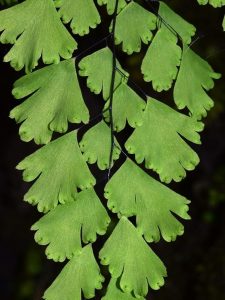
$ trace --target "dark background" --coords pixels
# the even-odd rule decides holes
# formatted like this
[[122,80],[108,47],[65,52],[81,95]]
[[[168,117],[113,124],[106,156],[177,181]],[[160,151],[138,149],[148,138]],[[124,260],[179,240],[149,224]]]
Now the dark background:
[[[184,300],[188,299],[197,300],[225,300],[225,141],[224,137],[225,127],[225,87],[223,78],[216,82],[215,90],[209,92],[215,101],[215,106],[205,121],[206,127],[202,135],[202,146],[196,148],[202,161],[194,172],[189,172],[187,178],[181,183],[171,185],[175,190],[192,200],[191,211],[192,220],[185,223],[186,233],[174,243],[161,242],[154,247],[167,266],[169,276],[164,287],[158,292],[150,291],[148,299],[157,300]],[[23,196],[29,186],[21,180],[21,174],[15,170],[16,164],[23,158],[37,148],[33,143],[26,144],[20,141],[18,134],[18,126],[8,118],[9,112],[17,103],[11,96],[12,83],[24,73],[15,72],[8,64],[0,63],[0,96],[1,100],[0,119],[0,150],[1,154],[0,169],[0,233],[1,237],[0,258],[0,300],[40,300],[44,291],[55,277],[61,265],[47,260],[44,254],[44,248],[35,244],[32,232],[28,229],[40,216],[35,209],[22,201]],[[193,49],[210,62],[215,70],[225,75],[225,35],[222,31],[222,21],[225,9],[215,9],[210,6],[199,6],[195,0],[166,1],[172,8],[197,27],[197,35],[198,39],[193,45]],[[142,82],[138,66],[146,50],[144,46],[142,52],[129,58],[125,55],[119,54],[121,65],[130,72],[132,80],[137,82],[139,86],[151,95],[156,95],[151,89],[150,85]],[[80,49],[78,53],[106,35],[110,20],[105,13],[105,9],[100,9],[104,15],[104,25],[101,26],[87,38],[78,39],[80,43]],[[85,80],[81,81],[87,101],[92,103],[92,110],[101,108],[103,101],[97,102],[85,87]],[[169,93],[162,93],[157,95],[158,99],[171,100],[173,96]],[[6,53],[10,47],[1,44],[0,49],[1,58]],[[100,292],[95,299],[100,299]],[[157,3],[151,4],[156,7]]]

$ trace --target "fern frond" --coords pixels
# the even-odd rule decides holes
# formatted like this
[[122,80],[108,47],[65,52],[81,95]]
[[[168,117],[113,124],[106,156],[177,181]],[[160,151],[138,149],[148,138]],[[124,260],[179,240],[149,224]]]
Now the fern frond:
[[143,75],[146,82],[151,82],[152,80],[153,89],[160,93],[163,90],[168,90],[171,88],[173,81],[176,77],[180,63],[182,53],[181,49],[177,44],[178,39],[176,35],[169,29],[165,26],[162,26],[158,31],[149,47],[145,56],[142,62],[141,69]]
[[42,299],[49,300],[60,300],[64,299],[69,300],[81,300],[81,293],[82,291],[86,299],[94,298],[95,294],[95,289],[102,289],[102,282],[104,281],[104,277],[101,275],[100,270],[93,253],[91,245],[88,245],[84,247],[79,255],[72,258],[63,269],[53,283],[46,291]]
[[[80,147],[84,157],[88,163],[92,164],[97,162],[97,164],[100,170],[104,170],[109,168],[110,155],[111,145],[111,136],[110,129],[106,124],[104,121],[100,122],[85,133],[80,143]],[[118,147],[114,147],[113,151],[113,155],[112,158],[113,162],[118,159],[120,155],[120,151]]]
[[160,1],[159,11],[158,13],[160,17],[159,20],[161,24],[161,26],[165,26],[172,31],[174,35],[178,34],[178,35],[182,40],[185,44],[189,44],[191,41],[193,36],[195,35],[196,29],[193,25],[189,23],[180,16],[177,14],[167,5],[164,2]]
[[[31,228],[35,233],[35,239],[38,244],[46,246],[46,254],[48,258],[58,262],[69,261],[44,295],[45,300],[80,300],[83,296],[87,299],[95,297],[95,289],[101,289],[104,280],[92,249],[92,245],[99,235],[104,235],[110,223],[109,213],[94,190],[97,181],[87,165],[96,163],[99,170],[107,170],[97,184],[106,185],[101,187],[107,202],[108,209],[117,214],[119,221],[98,254],[102,265],[108,266],[111,279],[103,300],[124,300],[145,299],[149,289],[160,289],[167,275],[166,268],[161,260],[148,246],[147,242],[158,242],[161,238],[170,243],[185,232],[181,221],[190,219],[188,212],[190,201],[150,176],[139,164],[155,171],[163,182],[180,181],[186,176],[186,171],[194,169],[199,162],[199,157],[188,143],[200,144],[200,134],[204,126],[200,120],[212,106],[213,102],[206,92],[214,86],[214,80],[221,76],[214,72],[210,65],[191,50],[192,41],[196,28],[177,14],[163,2],[159,1],[159,10],[152,13],[142,6],[145,1],[115,0],[24,0],[23,2],[0,12],[0,42],[13,44],[5,59],[17,70],[24,68],[28,74],[37,66],[41,56],[44,64],[52,64],[16,80],[12,93],[16,99],[25,99],[9,113],[20,125],[19,133],[22,140],[46,145],[24,159],[17,167],[23,174],[24,181],[34,182],[23,198],[45,214]],[[130,84],[128,74],[117,60],[116,44],[121,44],[123,52],[130,54],[141,51],[142,44],[150,44],[141,66],[145,82],[152,82],[153,89],[159,92],[170,89],[175,81],[174,100],[179,110],[188,107],[189,116],[176,111],[167,105],[150,97],[134,83]],[[70,26],[74,34],[86,35],[102,21],[96,4],[106,6],[108,14],[113,15],[109,34],[72,58],[73,52],[77,47],[77,43],[63,24]],[[86,78],[87,87],[95,94],[102,95],[104,109],[100,112],[95,112],[91,119],[80,88],[76,64],[79,57],[79,75]],[[84,123],[79,128],[51,141],[54,132],[67,133],[69,123]],[[214,6],[221,6],[225,0],[197,0],[203,4],[208,2]],[[112,167],[116,159],[121,166],[117,169]],[[134,155],[136,162],[132,161],[127,152]],[[94,52],[102,43],[104,48]],[[123,136],[118,133],[127,128]],[[93,50],[92,55],[83,56]],[[109,39],[112,52],[108,46]],[[9,3],[14,0],[4,0]]]
[[174,241],[178,235],[182,235],[184,231],[183,225],[176,219],[175,214],[186,220],[191,219],[187,212],[190,201],[178,194],[154,179],[146,173],[133,162],[128,159],[113,176],[107,184],[105,188],[105,196],[108,200],[108,207],[115,213],[129,217],[136,216],[137,227],[140,233],[144,235],[145,239],[149,242],[158,242],[160,239],[160,233],[167,242]]
[[63,261],[67,258],[70,259],[81,252],[82,247],[81,242],[87,243],[90,242],[95,242],[97,237],[97,233],[101,235],[105,234],[110,220],[106,210],[100,201],[93,189],[88,189],[77,194],[75,201],[58,206],[40,219],[38,222],[33,225],[31,229],[37,231],[35,234],[35,241],[41,245],[48,245],[46,252],[47,257],[56,261]]
[[[170,89],[172,85],[174,79],[176,78],[182,54],[181,49],[177,44],[178,38],[187,44],[191,43],[192,38],[195,34],[196,30],[194,26],[186,21],[167,6],[164,2],[160,2],[159,10],[158,15],[158,27],[159,29],[154,38],[144,58],[142,63],[141,70],[144,76],[144,79],[147,83],[152,81],[153,89],[159,92]],[[166,42],[166,49],[164,46]]]
[[206,116],[208,111],[212,108],[214,104],[212,99],[208,96],[206,92],[214,87],[214,83],[213,79],[219,79],[222,75],[215,73],[210,65],[187,46],[184,46],[182,58],[181,65],[175,85],[174,90],[174,99],[177,106],[180,109],[187,107],[192,115],[198,119]]
[[[156,28],[156,16],[142,7],[142,6],[133,1],[131,1],[119,14],[117,18],[117,24],[115,32],[115,43],[118,44],[122,43],[122,47],[123,51],[130,55],[134,52],[140,52],[141,48],[141,42],[147,44],[151,41],[152,37],[152,32],[150,32]],[[112,29],[112,25],[110,29]],[[126,28],[126,30],[123,29]]]
[[130,154],[135,154],[135,158],[138,163],[142,163],[145,159],[145,164],[146,168],[155,170],[159,174],[161,181],[168,183],[172,180],[180,181],[184,178],[186,174],[185,170],[193,170],[199,162],[198,156],[182,138],[183,137],[189,141],[200,145],[200,137],[198,133],[203,130],[203,124],[190,117],[182,114],[174,110],[168,106],[152,98],[149,98],[145,112],[143,125],[141,127],[137,127],[131,136],[126,142],[125,147]]
[[[23,170],[23,179],[28,182],[32,181],[36,179],[35,183],[33,185],[25,195],[23,199],[33,205],[38,205],[38,210],[41,212],[46,212],[56,207],[58,203],[64,203],[72,201],[76,198],[76,192],[78,187],[82,190],[90,188],[95,185],[95,179],[89,170],[79,148],[77,140],[77,132],[73,131],[51,142],[26,158],[17,166],[17,170]],[[82,170],[82,172],[77,172],[77,170]]]
[[99,256],[103,265],[109,265],[109,270],[113,279],[121,277],[119,285],[122,290],[127,293],[134,292],[136,298],[144,296],[148,293],[148,285],[153,289],[158,290],[164,283],[164,277],[166,277],[166,269],[161,261],[142,238],[138,231],[126,217],[122,217],[111,235],[104,245],[100,252]]
[[[109,15],[112,15],[114,13],[116,2],[116,0],[97,0],[98,5],[103,6],[101,5],[106,5],[107,7],[107,11]],[[127,5],[126,0],[118,0],[118,9],[117,11],[118,13]],[[129,1],[131,0],[127,0]]]
[[[38,61],[42,56],[42,59],[45,64],[58,63],[61,57],[66,59],[71,58],[73,51],[77,48],[77,44],[73,38],[61,22],[54,5],[53,0],[27,0],[23,2],[0,12],[0,30],[2,33],[0,37],[0,42],[14,44],[14,45],[4,58],[4,62],[10,62],[11,66],[17,70],[21,70],[24,66],[27,73],[33,70],[38,65]],[[33,39],[36,43],[32,43]]]
[[101,18],[95,5],[93,0],[75,0],[77,1],[71,0],[55,0],[55,4],[57,8],[60,8],[59,11],[60,16],[65,24],[70,23],[70,26],[74,34],[78,34],[81,36],[88,34],[90,32],[90,28],[96,28],[98,24],[102,23],[101,22]]
[[[108,100],[110,95],[111,77],[113,65],[112,62],[112,54],[111,50],[107,47],[105,47],[82,59],[79,64],[80,72],[79,71],[80,76],[87,77],[87,86],[93,93],[98,94],[102,92],[104,100]],[[116,75],[114,87],[117,88],[121,83],[124,80],[121,75],[117,71]],[[124,71],[117,60],[117,66],[128,78],[128,73]]]
[[[143,122],[144,112],[146,105],[145,101],[136,93],[125,83],[121,83],[121,85],[115,90],[114,95],[112,107],[114,124],[114,130],[118,132],[122,131],[125,127],[127,122],[131,127],[136,128],[137,126],[141,126]],[[105,120],[108,122],[110,121],[109,110],[104,113]],[[106,102],[105,109],[109,108],[109,101]]]
[[27,75],[16,81],[12,93],[17,100],[29,96],[29,98],[10,112],[10,117],[15,119],[19,123],[23,122],[19,131],[21,139],[27,142],[33,140],[38,144],[47,144],[51,139],[53,131],[63,133],[67,131],[68,127],[68,122],[75,123],[79,123],[81,122],[88,123],[89,119],[89,113],[82,96],[76,72],[74,59],[68,59],[70,60],[63,61],[56,65],[51,65]]

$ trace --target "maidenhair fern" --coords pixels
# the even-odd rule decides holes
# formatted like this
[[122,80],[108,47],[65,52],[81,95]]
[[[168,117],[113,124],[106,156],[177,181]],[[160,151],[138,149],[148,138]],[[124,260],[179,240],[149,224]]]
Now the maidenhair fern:
[[[184,233],[184,225],[179,221],[191,219],[188,213],[190,201],[172,190],[166,185],[172,181],[180,182],[188,172],[195,169],[199,162],[199,157],[189,143],[201,144],[199,133],[205,128],[202,119],[213,106],[213,101],[207,93],[214,85],[214,80],[220,77],[207,62],[191,49],[192,40],[197,30],[162,1],[156,5],[147,0],[145,6],[141,1],[109,0],[42,0],[8,1],[0,1],[11,6],[0,12],[0,42],[13,45],[3,60],[17,70],[25,69],[26,74],[15,82],[12,93],[19,103],[10,113],[10,117],[20,124],[19,135],[24,142],[33,141],[42,147],[18,164],[17,169],[23,170],[23,180],[33,183],[23,199],[45,214],[31,227],[35,232],[35,242],[46,247],[46,256],[54,261],[67,263],[43,296],[47,300],[80,300],[82,293],[86,299],[95,298],[95,289],[101,289],[104,281],[99,265],[106,265],[111,278],[102,300],[131,300],[136,298],[144,300],[150,288],[158,290],[163,284],[168,271],[162,261],[147,244],[163,239],[169,243]],[[140,67],[144,81],[152,85],[153,89],[158,92],[173,89],[174,107],[168,106],[166,97],[163,102],[135,89],[128,73],[116,56],[115,45],[120,45],[121,51],[128,55],[141,50],[144,43],[148,46]],[[72,35],[86,35],[100,24],[104,17],[100,15],[99,6],[105,6],[111,20],[105,40],[107,46],[101,47],[101,41],[89,48],[89,54],[79,51],[79,45]],[[82,76],[90,91],[102,98],[102,112],[91,118],[79,81]],[[110,231],[97,257],[95,240]],[[104,179],[95,178],[90,169],[92,163],[105,173]],[[225,5],[225,0],[198,0],[199,4],[210,4],[215,7]],[[118,134],[129,127],[130,135],[123,145]],[[96,188],[99,184],[104,187],[104,199],[96,193]],[[115,213],[114,220],[110,221],[109,211]],[[149,174],[149,170],[154,170],[156,179]],[[40,60],[49,66],[39,67]],[[53,139],[54,131],[62,135]],[[110,223],[112,230],[107,231]],[[81,127],[86,129],[83,134]]]

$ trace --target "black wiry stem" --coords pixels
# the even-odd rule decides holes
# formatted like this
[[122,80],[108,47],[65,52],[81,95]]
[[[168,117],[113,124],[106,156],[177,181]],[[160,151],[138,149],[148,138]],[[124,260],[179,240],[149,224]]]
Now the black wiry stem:
[[111,145],[109,161],[108,180],[110,179],[111,171],[113,160],[113,153],[115,142],[114,133],[114,128],[113,111],[112,106],[113,108],[113,102],[114,92],[116,73],[116,69],[117,65],[116,60],[116,56],[115,37],[115,32],[117,16],[118,6],[119,0],[116,0],[115,8],[113,16],[112,27],[112,50],[113,54],[112,65],[112,74],[111,78],[110,95],[109,114],[110,125],[111,135]]

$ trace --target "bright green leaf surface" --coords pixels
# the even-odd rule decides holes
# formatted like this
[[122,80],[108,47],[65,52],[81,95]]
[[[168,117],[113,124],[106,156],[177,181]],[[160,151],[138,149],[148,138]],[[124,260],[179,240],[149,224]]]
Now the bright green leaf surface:
[[61,22],[52,0],[27,0],[19,4],[0,12],[0,31],[3,31],[0,38],[1,43],[15,44],[4,58],[4,62],[10,62],[12,67],[18,70],[22,69],[25,65],[26,72],[32,71],[38,64],[38,60],[42,57],[43,62],[46,64],[57,63],[60,61],[60,57],[67,59],[71,57],[73,52],[77,47],[77,45],[75,41]]
[[[94,126],[85,133],[81,142],[80,141],[80,146],[81,150],[83,153],[84,157],[88,163],[92,164],[97,162],[97,164],[100,170],[104,170],[108,168],[109,168],[110,155],[111,149],[111,133],[110,129],[103,120],[97,124],[97,125]],[[118,147],[114,147],[112,159],[114,161],[118,159],[120,154],[120,151]]]
[[63,300],[61,299],[70,300],[81,300],[81,293],[82,291],[86,299],[88,299],[95,297],[95,289],[102,289],[102,283],[104,280],[103,276],[100,274],[100,270],[93,253],[91,245],[88,245],[82,249],[81,254],[72,258],[63,269],[50,287],[48,288],[43,297],[43,299],[48,300]]
[[87,123],[89,120],[89,113],[82,96],[76,72],[74,59],[69,59],[71,60],[63,61],[56,65],[51,65],[27,75],[16,81],[12,92],[16,99],[20,99],[30,95],[30,97],[10,112],[10,117],[15,119],[19,123],[23,122],[19,131],[21,139],[27,142],[33,139],[38,144],[47,144],[51,139],[53,131],[63,133],[67,131],[68,127],[68,122],[74,123],[78,123],[82,122]]
[[95,179],[90,172],[80,151],[77,140],[77,133],[73,131],[51,142],[26,158],[17,166],[17,169],[24,170],[23,175],[24,180],[28,182],[32,181],[37,178],[35,182],[23,199],[33,205],[38,204],[38,210],[41,212],[46,212],[56,207],[58,202],[63,203],[73,201],[76,196],[77,188],[84,189],[91,188],[95,183]]
[[106,211],[93,189],[88,189],[77,194],[75,201],[58,206],[40,219],[39,221],[32,226],[32,230],[36,230],[35,238],[36,242],[42,245],[48,245],[46,252],[47,257],[56,261],[64,261],[66,258],[71,259],[73,255],[77,255],[82,249],[81,240],[85,243],[96,241],[97,233],[101,235],[105,234],[110,220]]
[[[107,11],[109,15],[112,15],[114,13],[116,4],[116,0],[97,0],[97,2],[100,6],[105,5],[107,5]],[[127,5],[126,0],[118,0],[118,8],[117,12],[119,12]]]
[[122,47],[123,51],[130,55],[134,52],[139,52],[141,49],[141,44],[142,42],[146,44],[150,42],[152,38],[152,34],[151,30],[154,30],[156,27],[156,16],[150,12],[145,9],[134,1],[132,1],[121,11],[117,18],[115,33],[115,40],[116,44],[122,43]]
[[182,53],[181,48],[177,44],[177,37],[166,27],[164,26],[159,29],[147,51],[142,63],[141,70],[144,76],[144,79],[147,83],[152,81],[153,89],[159,92],[163,90],[167,90],[171,88],[173,81],[176,77]]
[[177,34],[182,39],[184,43],[188,44],[190,43],[193,36],[195,35],[196,29],[194,26],[186,21],[167,6],[164,2],[160,2],[159,12],[159,16],[161,17],[163,21],[161,21],[161,26],[165,26],[169,29],[176,35]]
[[[106,294],[102,299],[103,300],[134,300],[137,298],[135,298],[129,293],[125,293],[118,287],[117,283],[117,279],[111,279],[107,289],[107,293]],[[144,300],[145,299],[141,297],[140,300]]]
[[127,151],[131,154],[135,154],[135,158],[138,163],[142,163],[145,159],[145,166],[157,172],[160,176],[161,181],[168,183],[172,180],[179,181],[183,179],[186,174],[185,170],[193,170],[199,162],[198,156],[182,138],[183,137],[189,141],[200,145],[200,137],[198,132],[203,130],[203,124],[190,117],[182,114],[174,110],[168,106],[152,98],[149,98],[145,112],[144,122],[142,126],[136,128],[134,132],[125,144]]
[[149,242],[153,241],[158,242],[160,238],[160,233],[165,240],[169,242],[175,240],[178,235],[182,235],[184,231],[183,225],[179,222],[173,214],[175,214],[184,219],[190,219],[189,215],[187,214],[189,201],[188,200],[154,179],[146,173],[133,162],[128,159],[113,176],[107,184],[105,188],[105,196],[108,200],[108,207],[114,212],[127,216],[136,216],[137,227],[140,233],[144,235],[145,239]]
[[[113,115],[114,130],[118,132],[124,129],[126,125],[126,121],[131,127],[135,128],[142,125],[143,122],[144,112],[146,105],[145,101],[125,83],[123,83],[114,91],[113,103],[112,107]],[[109,115],[109,111],[106,111],[104,115],[107,122],[110,120]],[[109,107],[109,101],[105,104],[105,109]]]
[[159,289],[164,283],[164,278],[166,275],[166,269],[162,262],[148,246],[136,229],[126,217],[122,217],[120,221],[109,238],[104,245],[99,255],[103,265],[109,265],[109,270],[113,278],[119,278],[121,275],[120,286],[124,292],[134,292],[135,297],[144,296],[148,293],[148,284],[153,289]]
[[225,0],[197,0],[200,5],[204,5],[209,3],[210,4],[214,7],[217,8],[217,7],[221,7],[225,5]]
[[184,47],[184,50],[180,70],[176,82],[174,90],[174,99],[177,106],[180,109],[187,107],[192,115],[198,119],[207,116],[207,111],[212,108],[214,104],[212,99],[208,96],[206,92],[214,87],[214,83],[213,79],[217,79],[220,78],[220,74],[214,72],[211,66],[204,60],[188,47]]
[[[108,99],[110,94],[111,80],[113,63],[112,54],[111,50],[107,46],[82,59],[79,64],[80,72],[78,73],[82,76],[87,77],[87,86],[93,93],[98,94],[103,93],[104,100]],[[124,80],[119,72],[116,72],[115,82],[114,86],[115,90],[121,83]],[[117,67],[127,76],[129,75],[123,70],[118,61],[117,62]]]
[[98,24],[100,24],[101,20],[100,16],[96,7],[93,1],[94,0],[56,0],[55,3],[56,3],[56,7],[59,7],[59,13],[64,23],[68,23],[71,22],[71,28],[74,34],[78,34],[82,36],[89,33],[90,32],[90,28],[96,28]]

